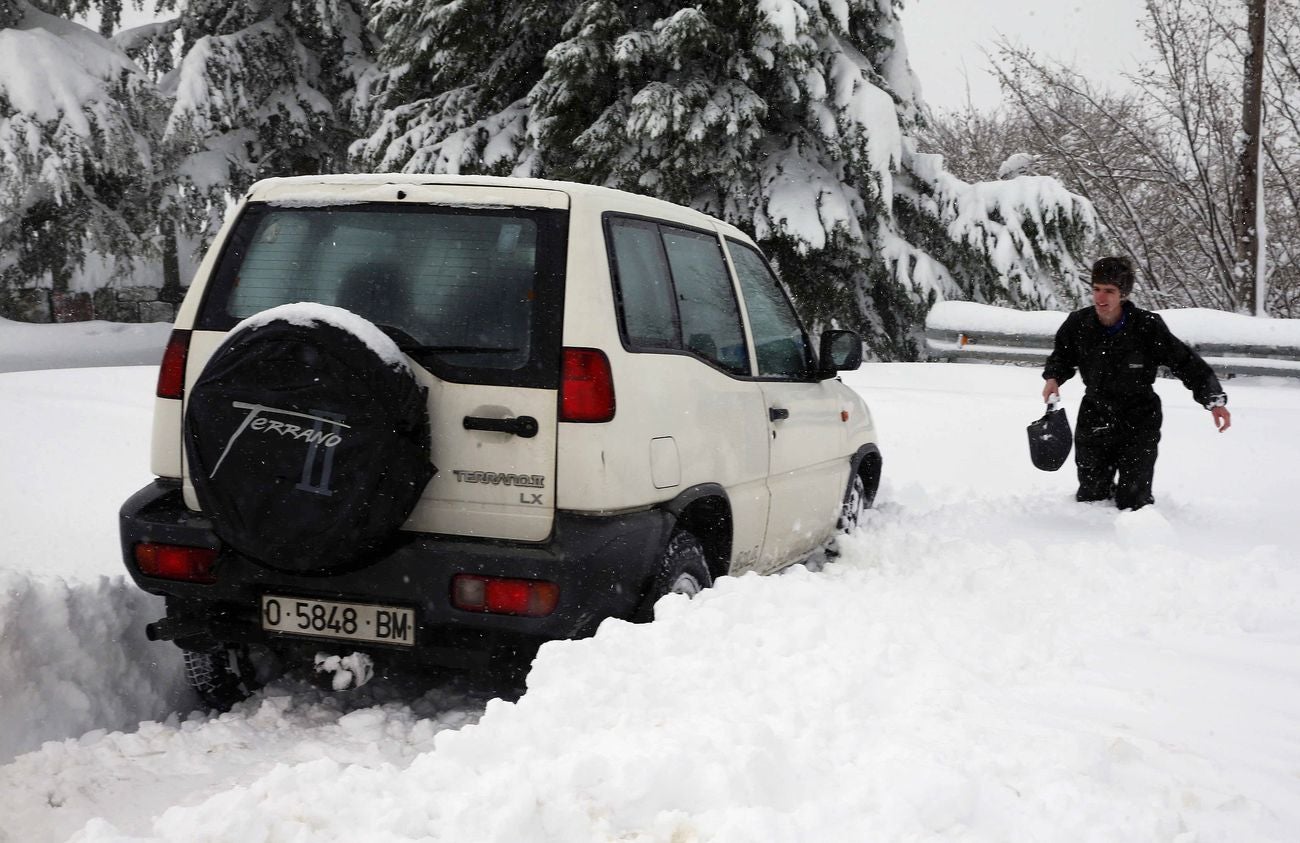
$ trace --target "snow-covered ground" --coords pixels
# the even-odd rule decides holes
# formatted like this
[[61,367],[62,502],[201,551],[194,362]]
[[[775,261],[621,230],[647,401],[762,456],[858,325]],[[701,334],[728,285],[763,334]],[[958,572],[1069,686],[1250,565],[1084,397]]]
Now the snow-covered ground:
[[[1037,371],[988,365],[868,364],[845,378],[871,402],[881,434],[886,470],[876,509],[826,570],[724,580],[696,600],[666,598],[653,625],[607,622],[593,639],[543,647],[521,699],[507,703],[453,678],[422,694],[373,683],[352,695],[332,695],[284,680],[225,716],[190,712],[171,646],[145,642],[141,627],[162,610],[122,580],[114,518],[121,500],[147,480],[151,367],[0,373],[0,513],[0,841],[458,841],[808,841],[907,840],[1285,841],[1300,836],[1300,514],[1293,479],[1300,473],[1300,379],[1238,379],[1226,382],[1234,426],[1222,435],[1176,380],[1157,384],[1167,411],[1153,507],[1131,514],[1073,502],[1072,470],[1040,474],[1027,461],[1024,426],[1041,412]],[[1075,381],[1062,389],[1072,414],[1082,390]]]
[[152,323],[134,324],[102,321],[62,324],[31,324],[12,321],[0,317],[0,372],[40,369],[97,366],[156,365],[161,357],[172,326],[168,323]]
[[[1263,318],[1203,308],[1155,310],[1181,340],[1194,345],[1234,345],[1267,349],[1282,349],[1300,356],[1300,319],[1283,319]],[[926,315],[925,326],[930,330],[958,332],[963,331],[1019,334],[1028,337],[1045,337],[1049,343],[1068,314],[1060,311],[1025,311],[967,301],[943,301],[935,304]]]

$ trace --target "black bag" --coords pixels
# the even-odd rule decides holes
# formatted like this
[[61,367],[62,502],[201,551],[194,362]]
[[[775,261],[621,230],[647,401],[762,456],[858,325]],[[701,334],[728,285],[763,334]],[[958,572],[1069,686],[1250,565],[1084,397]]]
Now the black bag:
[[1031,460],[1036,468],[1046,471],[1055,471],[1064,464],[1070,453],[1073,443],[1072,431],[1066,414],[1062,405],[1058,402],[1049,402],[1046,412],[1041,418],[1028,425],[1027,430]]

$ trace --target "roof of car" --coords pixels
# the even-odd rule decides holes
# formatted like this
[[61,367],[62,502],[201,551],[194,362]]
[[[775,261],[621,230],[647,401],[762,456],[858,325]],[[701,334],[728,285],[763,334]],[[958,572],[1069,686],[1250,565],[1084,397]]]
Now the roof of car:
[[648,214],[670,215],[679,219],[685,216],[696,217],[699,225],[710,221],[734,229],[730,224],[696,210],[659,199],[612,188],[559,180],[471,175],[382,173],[378,174],[332,174],[271,178],[260,180],[249,188],[248,199],[255,201],[266,200],[277,201],[288,193],[296,193],[295,187],[307,189],[319,199],[325,199],[319,189],[331,186],[348,186],[355,197],[354,188],[379,188],[396,186],[425,187],[481,186],[559,192],[581,203],[616,205],[623,208],[633,207]]

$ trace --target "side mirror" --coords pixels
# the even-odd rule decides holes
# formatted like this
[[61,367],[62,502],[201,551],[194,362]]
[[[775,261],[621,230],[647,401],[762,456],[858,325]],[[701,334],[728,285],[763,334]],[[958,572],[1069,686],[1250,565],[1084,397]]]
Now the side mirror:
[[860,337],[856,332],[847,330],[827,330],[821,334],[818,379],[822,380],[835,377],[838,372],[855,370],[860,367],[862,360],[862,346]]

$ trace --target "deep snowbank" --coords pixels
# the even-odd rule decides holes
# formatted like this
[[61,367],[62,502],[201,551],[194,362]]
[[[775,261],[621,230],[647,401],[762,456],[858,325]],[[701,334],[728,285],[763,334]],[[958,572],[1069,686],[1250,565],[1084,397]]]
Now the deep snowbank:
[[[272,692],[236,712],[218,717],[200,712],[170,717],[164,722],[144,722],[129,731],[93,732],[74,740],[47,744],[38,752],[26,754],[0,770],[0,838],[5,843],[41,843],[67,840],[93,817],[148,817],[272,772],[277,766],[327,761],[341,765],[401,766],[420,753],[431,751],[435,734],[471,723],[482,713],[486,697],[451,683],[423,695],[407,692],[400,702],[372,686],[342,697],[326,697],[304,686],[284,681]],[[270,839],[256,834],[231,843]]]
[[98,821],[75,839],[85,841],[488,841],[639,840],[787,841],[875,839],[1286,840],[1300,821],[1293,794],[1300,638],[1297,621],[1300,573],[1282,548],[1253,547],[1244,558],[1213,559],[1162,546],[1171,525],[1155,512],[1119,515],[1103,506],[1084,506],[1075,525],[1096,535],[1092,544],[1067,531],[1062,541],[1034,543],[989,529],[1021,518],[1060,521],[1075,505],[1059,499],[948,500],[938,509],[910,514],[886,505],[847,548],[846,558],[818,575],[797,569],[782,577],[726,579],[696,602],[668,599],[651,627],[608,621],[594,639],[544,647],[518,704],[491,703],[477,726],[439,733],[417,754],[365,762],[295,751],[268,768],[193,804],[164,811],[145,836]]
[[188,710],[196,704],[182,680],[179,651],[167,644],[147,642],[143,625],[163,615],[162,601],[141,592],[121,577],[68,582],[56,577],[41,577],[0,569],[0,694],[0,764],[49,740],[59,740],[96,729],[134,730],[139,721],[165,718],[170,712]]
[[[0,512],[4,512],[0,562],[0,763],[49,741],[96,729],[124,729],[193,703],[182,689],[176,648],[144,640],[143,624],[163,616],[161,600],[149,597],[124,580],[117,534],[117,511],[124,499],[149,481],[148,460],[155,368],[140,367],[0,373],[4,410],[0,415]],[[77,331],[61,331],[64,343],[77,347]],[[65,326],[31,326],[49,328],[56,337]]]
[[[25,528],[6,532],[0,551],[6,607],[22,602],[22,619],[0,637],[7,681],[25,702],[0,711],[6,733],[47,728],[67,735],[0,767],[0,841],[86,841],[632,841],[983,840],[1034,839],[1282,841],[1300,827],[1300,524],[1295,520],[1294,479],[1300,467],[1300,382],[1264,379],[1228,380],[1234,427],[1221,436],[1177,381],[1158,382],[1167,415],[1153,508],[1130,514],[1072,502],[1072,473],[1036,473],[1026,459],[1023,426],[1042,410],[1035,370],[981,365],[867,365],[845,379],[868,396],[881,432],[886,468],[878,506],[839,562],[821,572],[727,579],[695,601],[669,599],[651,626],[608,622],[594,639],[544,647],[518,703],[489,702],[447,687],[415,701],[369,686],[356,695],[326,695],[285,681],[226,716],[189,715],[80,737],[79,711],[113,715],[155,704],[175,675],[161,656],[158,677],[139,677],[152,656],[129,643],[151,608],[117,579],[116,506],[144,480],[153,373],[144,369],[0,376],[0,388],[32,409],[23,421],[0,419],[0,465],[20,465],[27,482],[0,485],[0,504]],[[41,521],[51,499],[74,499],[96,516]],[[67,585],[39,572],[32,547],[58,557]],[[1081,389],[1072,382],[1063,389],[1072,414]]]

